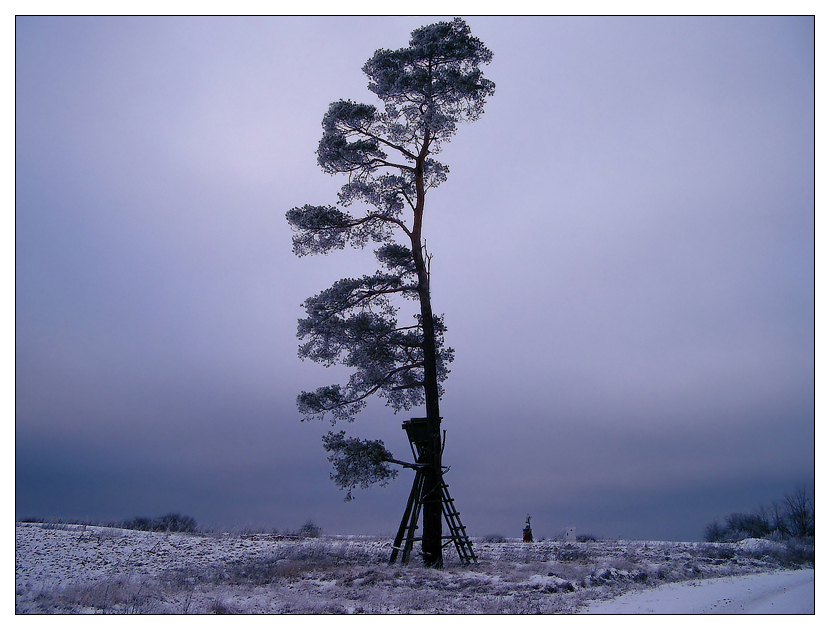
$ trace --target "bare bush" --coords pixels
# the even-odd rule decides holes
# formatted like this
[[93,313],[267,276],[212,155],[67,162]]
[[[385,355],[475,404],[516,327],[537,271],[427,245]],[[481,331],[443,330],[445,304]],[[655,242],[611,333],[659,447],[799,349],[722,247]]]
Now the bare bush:
[[178,532],[195,533],[197,530],[197,525],[194,518],[176,513],[171,513],[160,517],[154,518],[138,517],[123,523],[122,528],[144,531]]
[[704,531],[704,539],[708,542],[734,542],[749,538],[770,538],[780,540],[794,538],[804,541],[814,537],[814,508],[806,489],[802,486],[790,493],[785,494],[782,502],[774,501],[768,506],[758,506],[753,513],[735,512],[726,517],[724,527],[717,520],[707,525]]
[[805,487],[799,487],[791,493],[785,494],[784,499],[784,504],[786,509],[788,522],[791,534],[796,538],[805,539],[814,536],[814,509]]
[[728,530],[720,525],[719,521],[715,520],[706,527],[704,533],[704,540],[711,543],[718,542],[722,542],[726,540],[729,534]]
[[312,520],[307,520],[303,525],[298,532],[298,535],[302,538],[315,538],[319,537],[322,533],[322,528],[316,525]]

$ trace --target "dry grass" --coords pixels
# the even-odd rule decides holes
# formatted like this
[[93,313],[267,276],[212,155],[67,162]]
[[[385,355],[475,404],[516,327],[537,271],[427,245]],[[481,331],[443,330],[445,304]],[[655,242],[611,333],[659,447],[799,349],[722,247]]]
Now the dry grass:
[[[475,543],[480,562],[467,568],[447,553],[445,571],[436,571],[417,566],[387,566],[390,541],[319,539],[287,541],[273,538],[203,537],[181,534],[163,536],[151,534],[63,530],[19,531],[16,610],[22,613],[215,613],[427,613],[542,614],[574,612],[588,600],[610,597],[626,591],[681,580],[732,575],[813,565],[812,548],[803,545],[708,543],[670,543],[612,541],[516,543]],[[49,571],[32,572],[32,567],[52,555]]]

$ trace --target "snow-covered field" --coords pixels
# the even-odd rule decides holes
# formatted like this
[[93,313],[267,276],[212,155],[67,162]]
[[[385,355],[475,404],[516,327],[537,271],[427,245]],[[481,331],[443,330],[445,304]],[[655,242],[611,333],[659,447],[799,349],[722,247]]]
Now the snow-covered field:
[[592,603],[583,612],[590,614],[813,614],[815,610],[815,594],[814,569],[709,579],[671,584],[648,590],[626,594],[613,600]]
[[[633,541],[502,543],[473,542],[480,562],[465,567],[446,550],[444,571],[427,570],[413,562],[408,566],[387,566],[391,541],[377,538],[329,537],[286,540],[274,535],[205,535],[152,533],[112,528],[18,523],[16,529],[16,613],[133,613],[156,614],[207,613],[493,613],[772,612],[767,601],[772,598],[775,612],[812,612],[814,606],[812,548],[796,548],[759,540],[715,544]],[[746,598],[753,600],[752,609],[740,608]],[[735,576],[754,575],[750,584]]]

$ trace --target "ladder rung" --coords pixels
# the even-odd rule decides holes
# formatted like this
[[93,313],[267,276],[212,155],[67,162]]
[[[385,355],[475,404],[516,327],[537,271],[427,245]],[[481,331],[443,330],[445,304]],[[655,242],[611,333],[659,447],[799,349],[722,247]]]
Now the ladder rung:
[[[424,494],[416,499],[415,509],[417,514],[425,503],[441,503],[443,515],[450,533],[448,536],[441,536],[441,540],[446,541],[442,545],[442,549],[453,543],[460,558],[464,563],[477,562],[472,544],[467,535],[465,526],[461,523],[460,512],[454,507],[454,499],[450,496],[448,484],[442,478],[436,489],[426,493],[430,498],[425,499]],[[412,548],[413,543],[423,540],[423,536],[414,537],[415,530],[420,528],[414,522],[418,516],[414,516],[408,527],[408,535],[403,546],[399,547],[393,545],[393,556],[398,552],[403,552],[405,556]],[[436,490],[440,493],[440,498],[433,498]]]

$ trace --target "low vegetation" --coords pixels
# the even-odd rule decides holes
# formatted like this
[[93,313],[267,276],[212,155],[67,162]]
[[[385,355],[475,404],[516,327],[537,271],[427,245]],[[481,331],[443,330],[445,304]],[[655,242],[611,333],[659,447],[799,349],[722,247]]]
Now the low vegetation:
[[785,494],[782,500],[773,502],[765,506],[760,506],[750,513],[733,513],[726,517],[723,525],[717,520],[709,524],[704,531],[704,539],[708,542],[734,542],[749,538],[768,539],[782,541],[812,542],[815,535],[814,525],[815,520],[813,503],[805,488],[798,488],[792,492]]
[[181,515],[177,513],[172,513],[158,518],[148,518],[140,517],[126,522],[122,525],[126,529],[131,529],[143,531],[164,532],[178,532],[195,533],[197,530],[197,525],[195,519],[191,517]]
[[[130,530],[87,525],[18,523],[16,535],[16,612],[21,613],[130,613],[153,614],[212,613],[510,613],[573,613],[590,601],[669,582],[814,566],[812,546],[754,539],[731,543],[684,543],[633,541],[548,541],[524,544],[495,535],[473,541],[479,562],[466,567],[447,551],[443,572],[416,565],[388,566],[390,539],[325,536],[309,521],[294,535],[271,533],[193,533]],[[314,535],[300,537],[300,530]]]

